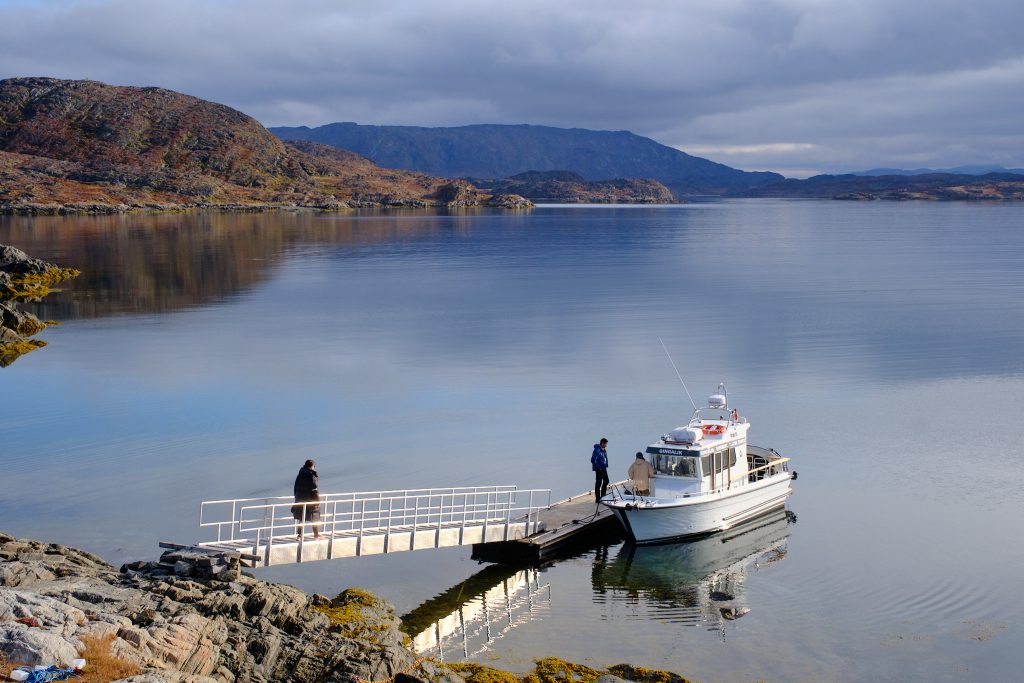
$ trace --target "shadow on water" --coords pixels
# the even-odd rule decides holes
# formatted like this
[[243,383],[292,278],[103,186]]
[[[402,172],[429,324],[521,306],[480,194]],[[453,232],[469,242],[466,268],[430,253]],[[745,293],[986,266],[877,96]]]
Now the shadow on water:
[[[722,630],[726,622],[738,619],[751,610],[744,597],[744,583],[750,572],[785,559],[790,525],[797,521],[794,512],[779,510],[740,527],[693,542],[648,546],[607,542],[584,549],[562,562],[592,556],[591,585],[598,602],[606,600],[645,604],[647,614],[671,621],[706,625],[709,630]],[[421,604],[402,617],[402,629],[412,637],[415,651],[446,660],[475,658],[512,629],[543,617],[551,608],[553,586],[547,572],[557,569],[558,561],[539,568],[490,565],[450,589]]]

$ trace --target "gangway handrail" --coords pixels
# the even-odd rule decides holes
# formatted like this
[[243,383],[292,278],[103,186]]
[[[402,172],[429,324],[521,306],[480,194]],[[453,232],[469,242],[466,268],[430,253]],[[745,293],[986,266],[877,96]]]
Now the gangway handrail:
[[[200,527],[217,528],[217,543],[228,541],[251,541],[258,547],[261,543],[274,544],[274,536],[295,536],[299,524],[292,514],[294,506],[301,505],[303,521],[310,506],[319,505],[320,519],[317,524],[330,539],[336,534],[390,533],[398,529],[420,531],[471,525],[491,525],[521,523],[535,529],[539,522],[539,512],[550,507],[550,489],[526,489],[504,486],[458,487],[322,494],[319,501],[295,503],[292,497],[283,496],[205,501],[200,506]],[[207,520],[208,507],[231,505],[229,518],[213,521]]]
[[[200,502],[199,528],[217,527],[217,541],[223,540],[223,527],[228,527],[229,540],[235,540],[235,527],[240,504],[260,501],[267,505],[274,500],[291,503],[295,499],[291,496],[265,496],[257,497],[213,500]],[[517,491],[517,485],[495,485],[491,486],[404,489],[380,491],[363,491],[321,494],[321,503],[328,502],[337,497],[359,496],[368,498],[377,499],[388,494],[433,494],[441,492],[456,495],[467,493]],[[208,507],[231,504],[230,520],[206,521]]]
[[[448,492],[473,491],[519,490],[516,485],[497,485],[493,486],[461,487],[406,489],[375,491],[364,491],[321,494],[321,501],[324,497],[337,496],[352,496],[350,495],[376,497],[381,494],[413,492],[414,491],[424,491],[435,492],[444,491]],[[281,496],[261,496],[246,498],[239,498],[203,501],[201,505],[223,504],[237,502],[280,500],[292,500],[294,496],[283,495]]]

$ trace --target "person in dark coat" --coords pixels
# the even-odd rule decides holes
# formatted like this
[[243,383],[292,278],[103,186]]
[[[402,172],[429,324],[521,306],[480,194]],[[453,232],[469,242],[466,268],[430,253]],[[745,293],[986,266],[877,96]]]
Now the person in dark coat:
[[309,459],[299,471],[294,483],[294,498],[296,504],[292,506],[291,511],[297,522],[297,537],[301,539],[305,522],[311,522],[315,540],[319,535],[320,505],[301,504],[319,501],[318,474],[315,468],[315,460]]
[[595,496],[598,501],[606,494],[609,482],[607,471],[608,465],[608,461],[606,447],[609,441],[603,437],[598,444],[595,444],[591,458],[592,468],[595,473]]

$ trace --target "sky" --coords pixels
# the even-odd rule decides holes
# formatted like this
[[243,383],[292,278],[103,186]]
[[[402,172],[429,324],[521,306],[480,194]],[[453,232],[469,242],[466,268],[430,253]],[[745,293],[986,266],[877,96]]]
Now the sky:
[[461,0],[0,0],[0,78],[34,76],[97,80],[116,85],[159,86],[232,106],[268,125],[320,125],[341,120],[372,124],[450,126],[483,123],[527,124],[632,131],[683,151],[747,170],[771,170],[793,177],[885,167],[913,168],[984,164],[1024,167],[1024,38],[1024,1],[1007,0],[519,0],[503,3]]

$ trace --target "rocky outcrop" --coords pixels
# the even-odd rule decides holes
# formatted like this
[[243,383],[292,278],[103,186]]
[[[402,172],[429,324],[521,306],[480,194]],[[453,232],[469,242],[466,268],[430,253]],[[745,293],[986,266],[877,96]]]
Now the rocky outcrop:
[[463,181],[455,181],[445,184],[438,188],[435,197],[448,208],[461,208],[480,205],[481,196],[478,190],[474,186],[467,182]]
[[0,245],[0,271],[8,274],[23,275],[41,275],[56,267],[37,258],[30,257],[22,251],[11,246]]
[[[419,661],[407,647],[391,606],[361,591],[329,601],[324,598],[309,599],[300,589],[263,582],[241,572],[227,560],[224,570],[202,576],[202,558],[186,561],[178,550],[156,562],[133,563],[118,570],[92,554],[59,545],[19,539],[0,533],[0,652],[8,661],[29,664],[69,663],[82,647],[83,637],[113,636],[111,650],[118,657],[134,663],[152,677],[138,680],[181,680],[181,675],[207,677],[223,681],[264,681],[287,680],[316,681],[388,680],[400,674],[408,681],[437,681],[442,673],[430,663]],[[314,605],[345,614],[350,623],[341,626]],[[458,677],[449,677],[449,683],[459,683]],[[356,639],[353,625],[360,626]]]
[[40,299],[50,293],[49,285],[80,275],[79,271],[60,267],[29,256],[20,250],[10,246],[0,245],[0,367],[7,367],[22,355],[46,345],[46,341],[28,339],[46,328],[48,323],[42,321],[32,314],[19,310],[17,302],[30,299]]
[[487,206],[492,207],[510,209],[522,209],[531,208],[535,206],[533,202],[526,198],[516,194],[500,193],[492,196],[486,203]]

